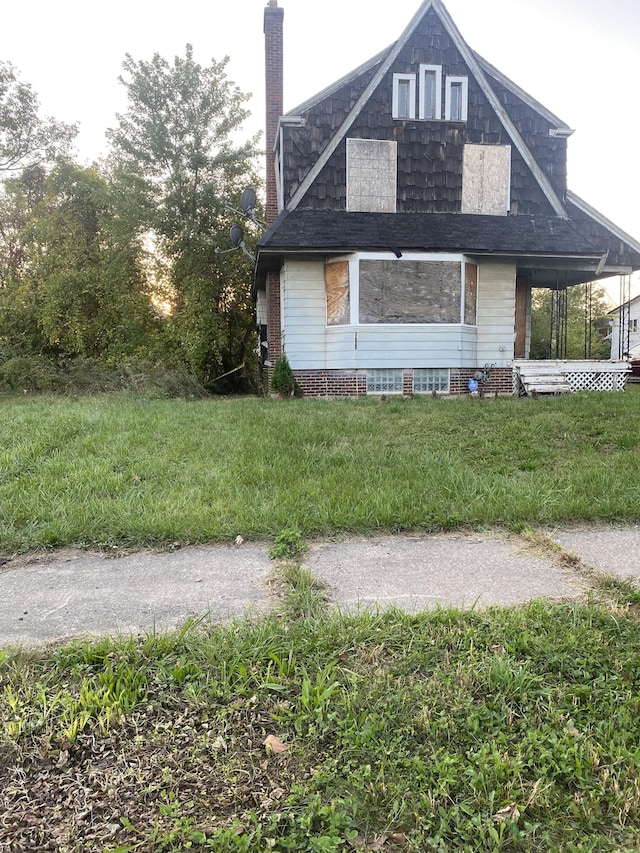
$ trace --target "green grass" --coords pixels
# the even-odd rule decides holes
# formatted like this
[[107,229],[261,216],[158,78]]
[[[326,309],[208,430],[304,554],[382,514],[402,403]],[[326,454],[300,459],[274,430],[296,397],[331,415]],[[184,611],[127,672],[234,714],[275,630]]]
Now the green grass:
[[640,675],[640,635],[635,592],[613,583],[588,606],[530,605],[524,608],[467,612],[440,610],[410,617],[397,611],[346,618],[324,614],[321,594],[302,573],[292,572],[292,597],[270,619],[211,628],[191,623],[177,634],[71,644],[54,650],[0,652],[0,848],[70,851],[264,851],[427,850],[635,851],[640,843]]
[[236,537],[273,537],[283,529],[296,529],[304,536],[354,531],[451,529],[466,525],[501,525],[517,528],[523,524],[637,520],[640,503],[640,425],[637,394],[580,394],[544,400],[397,399],[336,401],[235,399],[185,402],[138,400],[129,396],[70,399],[0,399],[0,554],[73,544],[83,547],[128,547],[223,540]]

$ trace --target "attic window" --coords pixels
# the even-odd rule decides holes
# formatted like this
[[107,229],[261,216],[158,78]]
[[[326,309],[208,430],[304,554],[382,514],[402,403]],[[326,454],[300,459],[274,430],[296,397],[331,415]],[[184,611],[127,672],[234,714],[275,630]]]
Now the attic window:
[[442,70],[441,66],[420,64],[420,95],[419,118],[422,120],[440,120],[442,115]]
[[415,119],[416,85],[415,74],[393,74],[393,99],[392,110],[393,118],[398,119],[407,119],[411,120]]
[[445,105],[445,120],[450,121],[467,121],[468,107],[468,77],[446,77]]

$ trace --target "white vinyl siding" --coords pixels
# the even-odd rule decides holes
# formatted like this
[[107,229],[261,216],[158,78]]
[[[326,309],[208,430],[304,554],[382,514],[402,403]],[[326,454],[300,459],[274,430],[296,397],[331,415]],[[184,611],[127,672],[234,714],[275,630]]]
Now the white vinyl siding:
[[292,367],[298,369],[324,369],[326,350],[326,300],[323,262],[287,261],[281,275],[281,297],[282,343]]
[[482,365],[489,363],[499,367],[510,366],[514,356],[515,330],[515,289],[516,271],[515,264],[507,262],[484,262],[479,264],[478,274],[477,337],[477,364]]
[[[431,324],[358,324],[356,311],[351,311],[351,324],[327,326],[327,305],[323,259],[316,261],[286,261],[281,276],[281,307],[283,330],[283,343],[292,367],[301,370],[309,369],[352,370],[356,369],[473,368],[489,363],[501,367],[510,366],[514,352],[515,268],[514,263],[478,260],[477,326],[441,323]],[[351,292],[352,305],[358,298],[357,281]],[[450,261],[457,256],[443,255],[443,260]],[[349,259],[350,264],[357,268],[357,261]],[[367,253],[366,257],[373,258],[375,253]]]

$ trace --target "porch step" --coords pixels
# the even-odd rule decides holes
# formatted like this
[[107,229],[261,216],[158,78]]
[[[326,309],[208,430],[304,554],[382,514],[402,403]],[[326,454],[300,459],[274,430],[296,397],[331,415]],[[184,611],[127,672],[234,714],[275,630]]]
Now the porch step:
[[537,363],[530,366],[517,365],[516,370],[521,388],[527,396],[534,396],[538,394],[557,394],[570,393],[572,389],[567,380],[566,373],[558,365],[551,363],[545,366]]

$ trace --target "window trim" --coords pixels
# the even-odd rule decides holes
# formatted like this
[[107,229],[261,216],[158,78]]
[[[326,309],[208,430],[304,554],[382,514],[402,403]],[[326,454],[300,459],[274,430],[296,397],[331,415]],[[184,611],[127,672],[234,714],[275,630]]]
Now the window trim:
[[[392,117],[394,120],[415,120],[416,116],[416,75],[408,73],[397,73],[393,75]],[[400,102],[399,91],[401,82],[409,82],[409,116],[399,116],[399,100]]]
[[[447,76],[445,86],[445,121],[453,121],[466,122],[468,119],[468,77],[458,76]],[[451,118],[452,96],[452,88],[455,86],[460,86],[461,104],[461,113],[460,118]]]
[[[419,103],[419,119],[425,121],[440,121],[442,118],[442,66],[425,64],[420,64],[419,69],[420,92]],[[427,76],[432,74],[435,76],[435,104],[433,116],[426,116],[426,110],[425,98],[426,92],[426,80]]]

